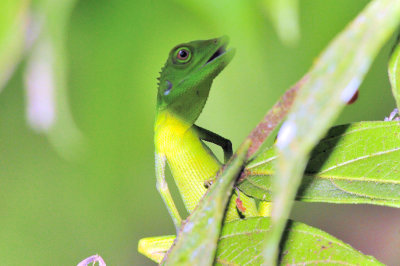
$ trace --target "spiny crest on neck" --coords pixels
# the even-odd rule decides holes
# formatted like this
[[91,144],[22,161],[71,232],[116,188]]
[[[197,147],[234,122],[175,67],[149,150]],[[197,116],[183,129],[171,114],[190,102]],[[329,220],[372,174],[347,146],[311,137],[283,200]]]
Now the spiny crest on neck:
[[166,64],[164,64],[164,65],[159,72],[159,76],[157,78],[157,87],[159,90],[160,86],[160,83],[161,79],[163,76],[164,71],[166,67]]

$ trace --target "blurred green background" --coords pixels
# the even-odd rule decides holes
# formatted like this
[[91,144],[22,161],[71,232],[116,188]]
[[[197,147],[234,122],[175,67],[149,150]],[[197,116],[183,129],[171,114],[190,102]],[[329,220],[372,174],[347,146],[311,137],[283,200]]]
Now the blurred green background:
[[[0,253],[1,265],[73,265],[93,254],[99,253],[109,265],[154,265],[136,251],[139,238],[174,233],[173,224],[155,188],[153,138],[153,122],[156,94],[156,80],[171,48],[181,42],[230,35],[230,46],[236,48],[236,57],[215,81],[207,104],[197,124],[231,139],[236,148],[284,91],[302,77],[322,50],[369,1],[327,0],[305,0],[299,2],[300,40],[289,46],[283,44],[274,28],[263,1],[234,0],[205,1],[165,0],[146,0],[124,1],[88,0],[76,2],[67,18],[63,38],[65,47],[55,51],[55,57],[64,52],[65,66],[54,65],[55,71],[65,72],[65,96],[60,98],[70,109],[58,108],[59,115],[69,112],[84,139],[84,146],[68,151],[68,141],[58,137],[69,131],[70,123],[58,125],[60,129],[53,135],[33,129],[27,121],[26,107],[29,99],[24,80],[30,52],[14,60],[16,69],[0,94]],[[400,235],[399,229],[400,211],[388,208],[364,206],[342,206],[323,204],[296,204],[292,217],[325,230],[384,262],[394,265],[399,261]],[[393,37],[379,55],[361,88],[358,102],[347,107],[336,124],[365,120],[382,120],[395,106],[388,83],[386,66],[390,50],[394,42]],[[16,16],[16,1],[7,0],[0,5],[9,6],[0,18],[0,41],[6,37],[7,20]],[[29,1],[21,1],[20,9],[25,9]],[[12,70],[12,63],[7,63],[5,69]],[[50,8],[47,13],[57,17]],[[176,191],[170,178],[170,187]]]

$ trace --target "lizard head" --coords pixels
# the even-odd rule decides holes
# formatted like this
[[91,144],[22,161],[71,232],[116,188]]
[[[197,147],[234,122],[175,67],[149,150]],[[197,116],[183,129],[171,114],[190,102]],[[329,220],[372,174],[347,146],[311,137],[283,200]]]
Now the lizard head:
[[176,116],[184,120],[185,122],[193,124],[200,114],[206,102],[213,79],[225,68],[234,56],[234,49],[226,50],[228,42],[228,38],[224,36],[216,39],[194,41],[178,45],[172,49],[165,65],[160,73],[157,100],[158,111],[166,110]]

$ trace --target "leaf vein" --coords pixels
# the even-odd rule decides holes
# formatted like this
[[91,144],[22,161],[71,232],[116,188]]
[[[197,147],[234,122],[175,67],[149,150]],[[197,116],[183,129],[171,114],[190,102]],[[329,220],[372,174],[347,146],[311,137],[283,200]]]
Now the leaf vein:
[[400,147],[399,147],[389,150],[378,152],[371,154],[370,154],[363,156],[358,157],[351,160],[346,161],[333,166],[328,168],[324,170],[319,172],[319,174],[325,173],[329,171],[346,165],[360,160],[377,156],[386,154],[400,150]]

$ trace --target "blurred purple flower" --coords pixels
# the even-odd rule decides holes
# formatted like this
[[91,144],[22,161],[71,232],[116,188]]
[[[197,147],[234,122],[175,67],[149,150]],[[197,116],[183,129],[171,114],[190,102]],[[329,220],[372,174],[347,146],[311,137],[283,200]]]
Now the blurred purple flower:
[[49,41],[41,41],[36,48],[29,61],[27,66],[25,78],[27,93],[27,119],[32,128],[38,131],[48,131],[54,122],[55,116],[54,90],[53,69],[52,65],[53,61],[53,50]]
[[77,266],[86,266],[90,263],[94,263],[93,264],[97,262],[99,263],[99,266],[106,266],[106,264],[102,257],[97,254],[92,256],[91,256],[85,259],[80,262],[79,262]]

